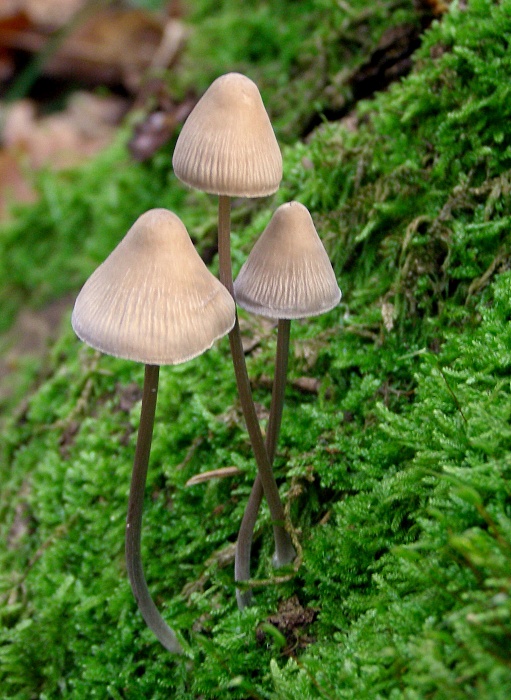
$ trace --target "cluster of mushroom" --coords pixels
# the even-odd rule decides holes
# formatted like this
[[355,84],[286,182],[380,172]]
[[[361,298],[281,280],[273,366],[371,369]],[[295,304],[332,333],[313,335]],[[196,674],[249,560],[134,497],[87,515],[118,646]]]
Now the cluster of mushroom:
[[[168,651],[179,653],[183,650],[174,631],[163,620],[148,591],[141,560],[142,505],[152,437],[160,365],[182,363],[203,353],[228,332],[239,395],[258,470],[238,537],[234,575],[238,582],[249,580],[252,535],[263,494],[268,501],[275,541],[274,566],[288,564],[296,557],[272,468],[282,416],[288,356],[290,320],[327,312],[338,304],[341,295],[331,266],[307,209],[296,201],[279,206],[233,283],[230,249],[230,197],[264,197],[277,191],[282,177],[282,159],[275,136],[256,84],[242,74],[230,73],[217,79],[203,96],[184,125],[174,150],[173,165],[176,176],[188,185],[219,196],[219,281],[210,273],[196,251],[181,220],[166,209],[154,209],[142,214],[112,253],[87,281],[76,299],[71,322],[78,337],[101,352],[146,364],[140,423],[131,482],[126,529],[126,562],[133,593],[145,621]],[[264,439],[256,413],[247,372],[234,299],[239,306],[250,312],[279,320],[275,376],[269,420]],[[238,604],[241,609],[251,601],[250,590],[237,591]]]

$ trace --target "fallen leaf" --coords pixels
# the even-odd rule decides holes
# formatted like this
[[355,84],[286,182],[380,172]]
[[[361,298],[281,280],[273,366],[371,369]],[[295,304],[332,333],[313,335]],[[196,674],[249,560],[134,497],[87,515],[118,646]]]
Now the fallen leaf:
[[79,163],[105,147],[113,137],[116,125],[126,110],[126,104],[121,98],[111,97],[100,97],[86,92],[77,92],[72,97],[65,111],[41,117],[37,115],[37,107],[34,101],[26,99],[15,102],[7,111],[3,132],[4,149],[24,161],[32,168],[36,169],[49,165],[54,168],[70,167]]
[[[111,6],[103,7],[104,3],[97,1],[84,4],[81,0],[65,0],[74,6],[61,13],[66,22],[57,25],[60,35],[52,31],[55,26],[53,19],[44,22],[45,12],[22,5],[18,13],[0,16],[0,45],[2,49],[40,55],[41,60],[39,68],[41,74],[62,79],[72,79],[95,85],[122,85],[134,93],[140,87],[142,79],[148,69],[169,68],[178,57],[187,37],[187,30],[179,19],[141,10]],[[55,19],[59,13],[54,9],[48,16]],[[34,2],[53,4],[48,0],[30,0]],[[75,14],[80,7],[84,8],[80,14]],[[49,43],[55,39],[54,47]]]

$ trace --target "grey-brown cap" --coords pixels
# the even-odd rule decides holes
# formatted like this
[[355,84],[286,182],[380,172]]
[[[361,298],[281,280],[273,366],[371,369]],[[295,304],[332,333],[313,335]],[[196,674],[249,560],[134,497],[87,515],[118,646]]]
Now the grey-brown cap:
[[212,346],[213,342],[229,332],[235,322],[235,306],[232,297],[224,287],[210,272],[196,251],[184,225],[176,215],[166,209],[153,209],[141,215],[118,245],[87,281],[77,297],[72,316],[72,325],[79,338],[96,349],[111,355],[148,364],[178,364],[199,355]]
[[197,189],[219,195],[253,197],[266,196],[276,191],[282,178],[282,158],[276,138],[257,86],[247,77],[238,73],[228,73],[215,80],[204,94],[186,121],[177,141],[173,157],[173,166],[176,176],[185,183]]
[[257,241],[234,283],[234,291],[236,302],[249,312],[272,318],[295,319],[318,315],[331,310],[340,302],[341,294],[331,264],[307,208],[298,202],[293,201],[280,206]]

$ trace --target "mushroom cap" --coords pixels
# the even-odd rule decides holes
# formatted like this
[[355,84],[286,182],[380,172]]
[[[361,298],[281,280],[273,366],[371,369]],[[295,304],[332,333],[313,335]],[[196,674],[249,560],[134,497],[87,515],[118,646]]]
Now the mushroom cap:
[[174,172],[181,181],[195,188],[212,194],[249,197],[267,196],[278,189],[282,176],[282,158],[276,138],[258,89],[253,81],[240,73],[228,73],[215,80],[204,94],[187,119],[177,141],[173,157]]
[[76,300],[71,320],[73,328],[79,338],[94,348],[110,355],[149,364],[177,364],[196,357],[212,346],[213,342],[229,332],[235,322],[235,304],[229,292],[210,272],[196,251],[182,222],[176,215],[166,209],[153,209],[140,216],[120,243],[85,283]]
[[250,312],[271,318],[286,319],[295,319],[319,315],[332,309],[340,302],[341,294],[330,261],[315,228],[310,214],[306,207],[294,201],[282,205],[277,209],[243,265],[234,284],[234,295],[238,305]]

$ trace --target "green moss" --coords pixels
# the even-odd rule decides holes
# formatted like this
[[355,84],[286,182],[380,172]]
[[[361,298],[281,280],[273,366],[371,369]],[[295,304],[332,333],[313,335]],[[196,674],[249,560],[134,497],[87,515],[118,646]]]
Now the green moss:
[[[507,44],[511,31],[510,19],[505,8],[491,7],[485,2],[473,2],[468,12],[454,7],[449,18],[429,31],[417,56],[417,70],[405,81],[357,109],[358,129],[351,133],[341,124],[328,125],[314,137],[309,147],[295,150],[287,187],[279,196],[284,199],[295,196],[323,217],[322,225],[330,245],[336,269],[348,268],[347,283],[356,287],[356,295],[348,300],[352,311],[385,294],[385,300],[394,303],[400,316],[441,316],[446,300],[454,296],[459,302],[478,289],[476,279],[507,261],[509,250],[509,173],[511,165],[511,144],[501,128],[509,118],[509,87],[507,77],[511,69]],[[385,265],[389,271],[382,280],[371,277]],[[478,32],[473,31],[473,22],[478,23]]]
[[[511,277],[509,261],[509,146],[500,126],[508,120],[509,57],[503,49],[511,36],[511,3],[475,0],[462,9],[457,6],[427,33],[412,76],[358,108],[356,132],[338,123],[322,127],[309,142],[286,148],[284,184],[274,202],[242,210],[233,238],[237,266],[278,203],[294,196],[308,205],[333,258],[344,295],[340,308],[309,323],[293,322],[289,388],[276,466],[279,483],[305,550],[301,570],[287,582],[257,589],[257,606],[241,615],[234,603],[232,547],[255,470],[237,402],[226,342],[189,364],[163,369],[144,520],[144,554],[150,587],[166,617],[181,636],[190,656],[173,662],[144,627],[130,593],[123,562],[123,529],[139,404],[133,397],[133,383],[141,385],[143,368],[90,352],[66,329],[51,352],[51,373],[7,427],[1,463],[0,550],[0,685],[11,698],[269,698],[470,698],[498,700],[510,697],[511,587],[511,382]],[[110,167],[121,155],[105,154],[116,203],[126,185],[126,220],[167,191],[166,205],[180,209],[192,233],[196,222],[215,220],[211,200],[183,192],[168,176],[169,151],[127,173]],[[56,184],[57,201],[79,201],[80,225],[93,217],[95,195],[110,224],[103,239],[98,211],[78,277],[86,275],[124,232],[116,208],[106,206],[100,176],[88,194],[85,171],[74,175],[79,189]],[[318,613],[315,621],[283,644],[282,633],[257,635],[255,630],[293,594]],[[248,360],[257,402],[267,409],[270,395],[262,376],[271,373],[275,340],[264,340]],[[254,576],[270,577],[271,531],[267,509],[263,509],[255,543]],[[240,468],[239,476],[186,488],[191,475],[230,464]],[[58,226],[65,243],[60,265],[78,265],[68,251],[78,229]],[[302,394],[295,381],[306,375],[319,380],[318,396]],[[6,249],[14,260],[25,224],[21,220]],[[147,185],[142,201],[131,202],[140,177]],[[42,289],[31,277],[25,292]],[[52,246],[50,229],[40,245]],[[49,212],[49,197],[38,211]]]
[[[426,8],[420,9],[409,0],[391,0],[369,4],[364,0],[354,0],[348,4],[322,0],[309,0],[299,3],[280,0],[269,3],[263,0],[253,3],[249,14],[240,0],[225,0],[221,3],[203,0],[190,9],[187,19],[192,29],[188,51],[184,58],[184,70],[173,78],[174,88],[176,81],[206,89],[213,78],[229,70],[236,70],[247,74],[259,84],[280,140],[290,142],[310,128],[322,113],[348,113],[357,98],[353,78],[362,65],[368,64],[383,35],[402,28],[408,37],[420,31],[421,22],[431,21]],[[375,84],[385,82],[381,75],[373,80]]]

